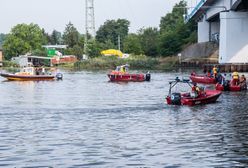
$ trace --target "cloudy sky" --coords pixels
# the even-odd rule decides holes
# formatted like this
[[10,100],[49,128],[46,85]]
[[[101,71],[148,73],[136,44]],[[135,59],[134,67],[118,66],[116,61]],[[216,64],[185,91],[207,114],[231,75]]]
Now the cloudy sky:
[[[8,33],[13,26],[20,23],[35,23],[46,30],[48,32],[52,32],[53,29],[63,32],[66,24],[71,21],[80,33],[84,33],[85,29],[85,0],[1,0],[0,19],[0,33]],[[129,20],[131,22],[130,29],[131,32],[137,32],[140,28],[145,27],[158,27],[161,17],[166,15],[166,13],[171,12],[172,8],[179,0],[94,0],[95,8],[95,16],[96,30],[101,25],[107,20],[112,19],[116,19],[120,18]]]

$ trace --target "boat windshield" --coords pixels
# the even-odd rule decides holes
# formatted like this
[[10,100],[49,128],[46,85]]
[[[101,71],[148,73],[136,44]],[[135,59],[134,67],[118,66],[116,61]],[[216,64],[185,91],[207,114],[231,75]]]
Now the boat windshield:
[[122,72],[128,72],[129,68],[129,65],[126,64],[126,65],[117,66],[115,70],[115,71]]

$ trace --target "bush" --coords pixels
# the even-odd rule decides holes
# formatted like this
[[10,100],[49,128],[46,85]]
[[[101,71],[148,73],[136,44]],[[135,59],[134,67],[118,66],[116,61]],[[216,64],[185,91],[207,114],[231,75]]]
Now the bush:
[[159,60],[155,58],[149,58],[145,56],[130,56],[129,58],[125,59],[118,58],[113,56],[109,56],[111,57],[96,57],[91,59],[78,62],[74,64],[74,67],[77,69],[100,70],[98,69],[115,69],[115,67],[120,65],[129,64],[132,70],[133,69],[156,69],[156,67],[159,63]]

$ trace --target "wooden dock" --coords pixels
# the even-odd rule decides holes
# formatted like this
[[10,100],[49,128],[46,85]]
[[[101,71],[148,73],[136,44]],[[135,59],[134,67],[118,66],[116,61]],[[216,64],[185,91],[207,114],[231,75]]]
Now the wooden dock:
[[219,69],[220,72],[225,72],[229,73],[234,71],[243,72],[248,72],[248,63],[246,63],[244,64],[205,64],[203,67],[204,70],[208,70],[207,71],[212,69],[214,65],[216,65]]
[[177,67],[186,68],[199,68],[207,72],[207,71],[212,70],[213,67],[216,66],[218,67],[220,72],[223,73],[223,72],[230,73],[234,71],[243,72],[248,72],[248,63],[233,64],[229,63],[227,64],[222,64],[210,62],[183,62]]

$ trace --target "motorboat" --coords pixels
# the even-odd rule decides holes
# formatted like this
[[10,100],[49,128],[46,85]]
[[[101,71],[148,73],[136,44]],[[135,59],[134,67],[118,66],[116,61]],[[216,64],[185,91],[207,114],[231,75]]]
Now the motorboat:
[[132,82],[137,82],[150,81],[151,77],[150,73],[148,71],[146,74],[142,73],[129,73],[128,71],[129,65],[123,65],[121,66],[117,66],[116,69],[107,74],[108,78],[109,76],[110,81],[115,82],[121,82],[121,81],[125,82],[134,81]]
[[226,80],[221,83],[217,83],[215,87],[217,89],[215,90],[224,91],[230,91],[234,92],[245,91],[247,90],[247,86],[246,82],[238,84],[239,85],[235,85],[232,81]]
[[190,80],[191,78],[192,82],[206,84],[216,84],[217,82],[215,78],[211,76],[204,75],[200,75],[195,73],[191,73]]
[[186,93],[172,92],[172,88],[176,86],[179,83],[183,83],[187,85],[191,88],[193,87],[193,83],[188,80],[181,80],[177,78],[175,79],[177,80],[169,82],[170,86],[169,93],[166,99],[167,104],[172,105],[185,105],[192,106],[205,104],[217,102],[215,101],[218,99],[222,92],[217,90],[208,90],[202,89],[198,95],[195,95],[195,93],[187,92]]
[[57,75],[52,75],[51,73],[47,73],[45,70],[45,68],[26,67],[25,67],[20,70],[22,71],[13,74],[11,73],[0,73],[0,75],[8,80],[15,81],[34,81],[47,80],[62,79],[62,77],[63,77],[61,73],[55,74]]

